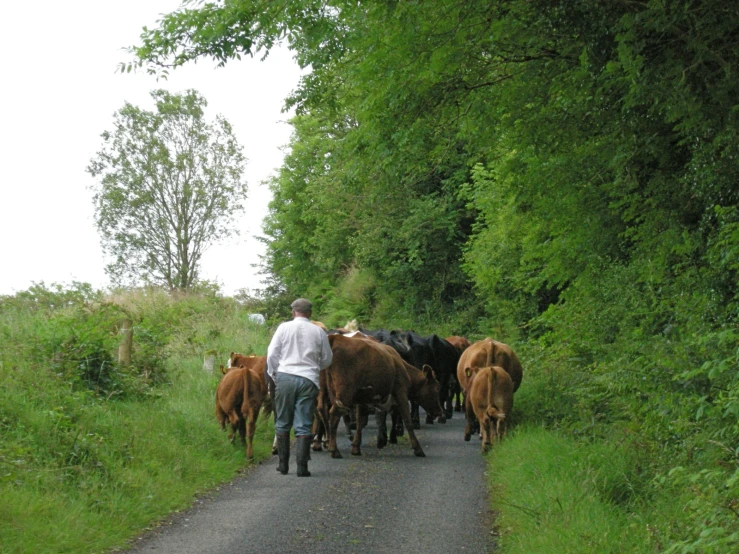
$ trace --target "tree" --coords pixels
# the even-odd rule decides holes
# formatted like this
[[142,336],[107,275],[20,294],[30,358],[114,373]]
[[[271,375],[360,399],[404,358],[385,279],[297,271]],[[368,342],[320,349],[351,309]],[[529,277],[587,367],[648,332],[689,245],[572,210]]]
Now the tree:
[[238,232],[232,222],[233,215],[243,210],[242,202],[246,198],[247,186],[242,180],[245,159],[228,122],[220,114],[211,124],[205,120],[204,112],[207,102],[197,91],[189,90],[182,94],[172,94],[161,89],[150,93],[157,105],[154,113],[126,103],[115,115],[113,132],[103,132],[103,146],[86,170],[98,181],[93,186],[96,221],[104,251],[115,259],[105,270],[116,283],[142,280],[176,289],[189,289],[197,280],[199,263],[204,252],[214,241]]

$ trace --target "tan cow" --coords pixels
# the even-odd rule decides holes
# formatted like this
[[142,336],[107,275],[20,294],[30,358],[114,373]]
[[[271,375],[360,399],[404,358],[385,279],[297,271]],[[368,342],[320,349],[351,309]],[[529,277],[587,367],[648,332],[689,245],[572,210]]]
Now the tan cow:
[[[242,443],[246,444],[246,455],[248,459],[253,459],[253,439],[260,409],[264,406],[266,415],[270,413],[271,405],[268,401],[268,392],[264,374],[266,357],[242,357],[248,360],[249,368],[244,363],[233,367],[227,371],[221,365],[221,371],[226,373],[217,387],[216,396],[216,417],[224,430],[227,421],[231,424],[232,432],[229,437],[232,443],[238,430]],[[238,358],[234,362],[239,363]]]
[[513,382],[513,391],[518,390],[522,380],[522,366],[516,354],[508,345],[490,338],[485,339],[474,343],[464,350],[457,365],[457,377],[462,390],[466,393],[467,383],[466,369],[474,366],[481,367],[497,366],[501,367],[510,375]]
[[464,440],[469,442],[472,431],[472,424],[475,419],[480,423],[482,438],[482,449],[484,454],[490,449],[495,439],[499,440],[505,435],[513,404],[513,382],[510,376],[501,366],[491,366],[481,368],[474,366],[466,369],[468,381],[468,392],[465,402],[467,420],[465,428]]
[[[342,458],[336,444],[336,432],[341,415],[348,413],[359,404],[375,405],[387,411],[394,401],[409,432],[410,442],[416,456],[426,456],[412,429],[410,418],[409,399],[413,399],[420,403],[426,411],[436,417],[442,413],[438,395],[439,384],[431,367],[427,366],[420,370],[403,361],[392,348],[367,340],[358,340],[338,335],[328,335],[333,354],[333,362],[325,369],[325,390],[319,393],[319,411],[326,425],[329,441],[328,450],[334,458]],[[352,455],[361,455],[361,434],[364,418],[359,418],[352,446]]]

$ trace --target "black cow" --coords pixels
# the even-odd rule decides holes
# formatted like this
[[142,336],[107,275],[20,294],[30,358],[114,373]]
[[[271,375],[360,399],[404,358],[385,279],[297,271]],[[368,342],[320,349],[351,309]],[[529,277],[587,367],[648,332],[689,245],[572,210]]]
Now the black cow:
[[451,385],[456,379],[457,366],[461,355],[458,349],[445,339],[435,335],[431,335],[428,339],[434,354],[435,365],[432,365],[441,385],[440,394],[440,402],[444,410],[447,419],[451,419],[453,414],[453,399],[451,393]]
[[[445,423],[446,419],[451,417],[453,411],[449,396],[450,380],[455,376],[459,355],[458,351],[446,340],[436,335],[431,335],[424,337],[413,331],[403,331],[397,330],[389,331],[381,329],[376,331],[362,330],[367,334],[394,348],[406,362],[418,368],[427,365],[432,367],[440,383],[440,402],[445,411],[439,418],[439,423]],[[419,406],[411,401],[411,418],[415,429],[420,428]],[[433,419],[427,415],[426,423],[433,423]],[[399,434],[402,434],[402,429],[398,429]]]

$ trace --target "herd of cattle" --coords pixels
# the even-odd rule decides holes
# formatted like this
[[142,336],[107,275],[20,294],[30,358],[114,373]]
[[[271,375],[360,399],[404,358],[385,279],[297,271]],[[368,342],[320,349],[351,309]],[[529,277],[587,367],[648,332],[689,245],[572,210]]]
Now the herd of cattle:
[[[333,362],[320,373],[320,385],[316,409],[313,450],[321,452],[325,434],[329,452],[333,458],[342,458],[336,443],[338,424],[343,417],[348,429],[357,425],[352,438],[352,455],[361,455],[362,430],[367,423],[370,412],[374,410],[377,426],[377,448],[383,448],[388,442],[386,419],[389,412],[392,420],[389,442],[394,444],[406,428],[415,456],[426,456],[413,431],[420,428],[419,405],[426,412],[426,424],[443,423],[456,411],[464,410],[466,417],[464,440],[468,441],[479,428],[484,453],[490,448],[495,439],[504,436],[513,405],[513,396],[522,381],[522,366],[516,354],[508,345],[489,338],[473,343],[463,337],[421,336],[414,332],[357,330],[352,328],[328,329],[319,322],[314,322],[327,332],[333,355]],[[223,375],[216,392],[216,416],[222,428],[231,425],[230,439],[233,444],[237,431],[246,447],[247,458],[253,458],[253,439],[260,408],[269,415],[274,384],[266,373],[266,356],[244,356],[232,351],[227,368],[221,367]]]

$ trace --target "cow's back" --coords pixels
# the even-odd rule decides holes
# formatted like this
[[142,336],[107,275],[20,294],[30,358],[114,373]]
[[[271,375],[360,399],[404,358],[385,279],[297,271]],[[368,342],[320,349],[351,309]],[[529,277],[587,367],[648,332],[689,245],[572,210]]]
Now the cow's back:
[[493,346],[493,355],[491,361],[493,365],[501,367],[509,374],[513,382],[514,392],[519,388],[522,380],[522,366],[518,357],[511,347],[504,343],[489,338]]
[[216,412],[219,422],[225,414],[232,421],[235,413],[239,412],[244,398],[244,372],[247,370],[238,366],[226,373],[222,378],[217,387],[216,394]]
[[334,355],[331,364],[325,369],[326,383],[332,404],[338,401],[345,405],[353,405],[362,391],[374,395],[385,397],[391,393],[396,376],[398,363],[384,345],[366,340],[359,340],[345,337],[341,335],[329,335],[329,341]]
[[457,367],[457,376],[462,388],[467,390],[467,378],[464,371],[468,368],[475,367],[497,366],[501,367],[510,375],[513,382],[514,392],[519,388],[522,380],[522,367],[518,357],[509,345],[489,338],[471,344],[462,354]]
[[242,366],[251,371],[255,375],[266,390],[267,386],[265,370],[266,370],[267,360],[266,356],[244,355],[232,352],[230,359],[231,366],[238,368]]
[[460,357],[466,349],[472,344],[466,337],[460,336],[451,336],[444,339],[453,346],[457,351]]
[[476,342],[469,346],[461,355],[457,367],[457,377],[462,389],[466,391],[468,387],[468,380],[466,369],[474,367],[486,367],[492,365],[493,345],[488,339]]

